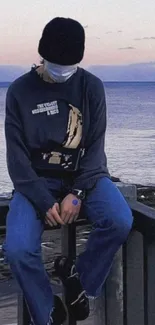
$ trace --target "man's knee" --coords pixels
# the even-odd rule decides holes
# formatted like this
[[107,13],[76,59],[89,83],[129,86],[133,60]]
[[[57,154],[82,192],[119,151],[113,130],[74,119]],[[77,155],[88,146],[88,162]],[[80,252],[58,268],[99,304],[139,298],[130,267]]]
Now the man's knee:
[[23,209],[25,213],[25,215],[34,214],[32,215],[36,214],[36,212],[32,204],[23,194],[19,192],[15,192],[13,197],[10,203],[10,210],[9,214],[13,215],[13,217],[14,219],[16,214],[17,215],[23,214]]
[[96,217],[96,222],[95,220],[94,226],[98,228],[102,228],[108,232],[113,234],[116,239],[120,242],[120,244],[124,243],[128,236],[132,228],[133,220],[132,212],[129,207],[127,203],[126,203],[123,208],[119,210],[115,209],[109,209],[109,211],[105,214],[100,212]]
[[128,206],[127,207],[122,215],[120,219],[120,224],[118,226],[118,233],[120,234],[120,238],[122,241],[122,243],[126,240],[132,228],[133,223],[133,219],[132,212]]
[[113,212],[112,216],[111,214],[113,226],[114,230],[115,228],[115,233],[118,240],[119,242],[120,240],[120,244],[123,244],[126,240],[132,228],[133,220],[132,212],[127,204],[126,205],[123,210]]
[[[7,216],[6,223],[6,237],[5,242],[3,246],[3,250],[6,260],[10,263],[17,263],[23,261],[31,255],[40,249],[39,248],[38,239],[42,230],[42,225],[38,221],[36,217],[36,213],[33,207],[29,201],[23,195],[19,193],[15,193],[15,194],[11,202],[9,211]],[[34,230],[34,235],[32,234]]]
[[24,254],[25,256],[25,251],[23,250],[19,247],[12,247],[8,245],[8,246],[6,245],[4,249],[4,254],[7,262],[11,264],[16,264],[21,262],[22,261]]
[[21,242],[17,242],[17,239],[15,243],[8,242],[6,241],[3,247],[4,255],[7,262],[13,265],[18,264],[27,260],[30,255],[34,254],[33,249],[27,245],[22,245],[22,243]]

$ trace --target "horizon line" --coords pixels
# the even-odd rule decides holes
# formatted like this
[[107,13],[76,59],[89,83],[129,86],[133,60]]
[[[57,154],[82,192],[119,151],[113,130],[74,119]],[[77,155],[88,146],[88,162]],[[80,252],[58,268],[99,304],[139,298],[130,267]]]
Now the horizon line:
[[[94,63],[86,65],[88,64],[85,64],[79,63],[79,66],[82,65],[86,67],[97,66],[124,66],[137,65],[148,64],[152,65],[155,64],[155,61],[141,61],[143,62],[138,62],[118,64],[103,64],[105,63],[100,64],[96,64]],[[15,64],[0,64],[0,67],[23,67],[28,68],[36,65],[37,67],[37,64],[32,63],[30,64],[25,64],[21,65]]]
[[[127,80],[129,81],[123,80],[125,81],[121,80],[123,81],[117,80],[102,80],[103,83],[155,83],[155,79],[154,81],[150,80],[146,81],[147,80],[136,80],[138,81],[132,80]],[[11,81],[0,81],[0,85],[2,84],[7,86],[8,85],[12,84],[15,80]]]

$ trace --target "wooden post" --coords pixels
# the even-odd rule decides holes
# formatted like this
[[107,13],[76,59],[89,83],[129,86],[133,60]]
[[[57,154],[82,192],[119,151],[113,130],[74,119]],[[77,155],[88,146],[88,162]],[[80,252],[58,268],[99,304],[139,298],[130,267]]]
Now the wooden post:
[[145,265],[144,269],[145,281],[145,316],[146,324],[149,325],[154,325],[155,323],[155,242],[154,238],[145,238],[144,243],[145,260],[144,261]]
[[[120,248],[115,257],[113,263],[110,273],[105,285],[106,299],[106,325],[124,325],[124,311],[123,290],[123,267],[122,248]],[[136,200],[137,196],[136,190],[136,186],[134,185],[120,183],[116,183],[117,186],[120,191],[127,200]]]
[[144,260],[143,239],[143,235],[136,231],[132,231],[126,244],[124,247],[124,317],[125,325],[145,325],[144,312]]
[[106,325],[123,325],[123,277],[122,248],[117,252],[117,253],[113,262],[112,268],[110,272],[109,276],[106,282]]
[[76,259],[76,226],[75,224],[71,224],[69,225],[63,226],[61,231],[61,235],[62,255],[69,257],[73,259]]
[[94,305],[94,315],[93,324],[96,325],[107,325],[106,320],[106,307],[105,292],[105,288],[102,293],[102,296],[97,298],[96,300],[95,298]]
[[[63,226],[61,232],[61,239],[62,251],[62,255],[69,257],[74,260],[76,259],[76,226],[75,224],[71,224],[69,225]],[[69,316],[67,321],[66,321],[65,325],[76,325],[76,321]],[[65,299],[65,297],[62,298]]]

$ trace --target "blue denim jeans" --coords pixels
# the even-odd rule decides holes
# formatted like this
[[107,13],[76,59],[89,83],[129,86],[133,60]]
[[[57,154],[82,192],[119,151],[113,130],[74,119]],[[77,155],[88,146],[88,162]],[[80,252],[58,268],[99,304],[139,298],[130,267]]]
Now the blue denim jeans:
[[[87,198],[83,204],[83,208],[86,216],[93,226],[93,228],[87,243],[86,250],[78,257],[76,265],[83,287],[89,296],[98,296],[101,292],[102,287],[107,277],[115,254],[119,248],[125,241],[131,229],[133,220],[131,212],[125,200],[119,191],[109,178],[103,178],[98,181],[96,185],[88,195]],[[33,205],[20,193],[15,193],[10,205],[10,209],[7,218],[7,225],[6,240],[4,244],[4,250],[6,258],[10,265],[11,269],[21,288],[22,289],[35,325],[44,325],[48,324],[50,314],[53,307],[53,295],[49,280],[41,259],[41,238],[44,228],[44,224],[38,217]],[[68,187],[60,180],[56,179],[48,180],[50,189],[55,197],[59,197],[61,192],[65,189],[67,195]]]

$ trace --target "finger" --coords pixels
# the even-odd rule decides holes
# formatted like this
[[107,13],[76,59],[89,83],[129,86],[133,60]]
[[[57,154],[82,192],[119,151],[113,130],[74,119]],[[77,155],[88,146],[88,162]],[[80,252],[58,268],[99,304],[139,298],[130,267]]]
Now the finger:
[[71,213],[67,213],[64,220],[65,224],[69,223],[69,220],[72,218],[73,214]]
[[79,214],[75,214],[77,215],[74,215],[74,220],[75,222],[78,218]]
[[52,222],[48,221],[48,225],[51,227],[54,227],[54,224]]
[[51,227],[56,226],[54,223],[54,219],[53,221],[48,218],[47,219],[47,225],[48,223]]
[[56,206],[56,209],[59,215],[60,215],[60,207],[58,203]]
[[55,226],[57,225],[57,224],[52,214],[47,213],[47,221],[51,223]]
[[61,218],[65,223],[65,220],[67,216],[67,212],[64,212],[64,210],[61,214]]
[[74,213],[70,219],[68,223],[70,224],[77,220],[78,216],[77,212],[76,214]]
[[61,205],[61,212],[60,210],[61,214],[60,216],[63,221],[65,220],[67,213],[65,210],[64,212],[63,205]]
[[69,219],[68,224],[70,224],[74,222],[74,218],[75,216],[76,215],[72,214]]
[[47,224],[51,227],[53,227],[54,226],[52,222],[48,219],[46,219],[46,224]]
[[54,214],[52,214],[55,221],[60,224],[63,225],[64,225],[64,222],[63,221],[56,210],[54,210],[56,211],[52,213]]

